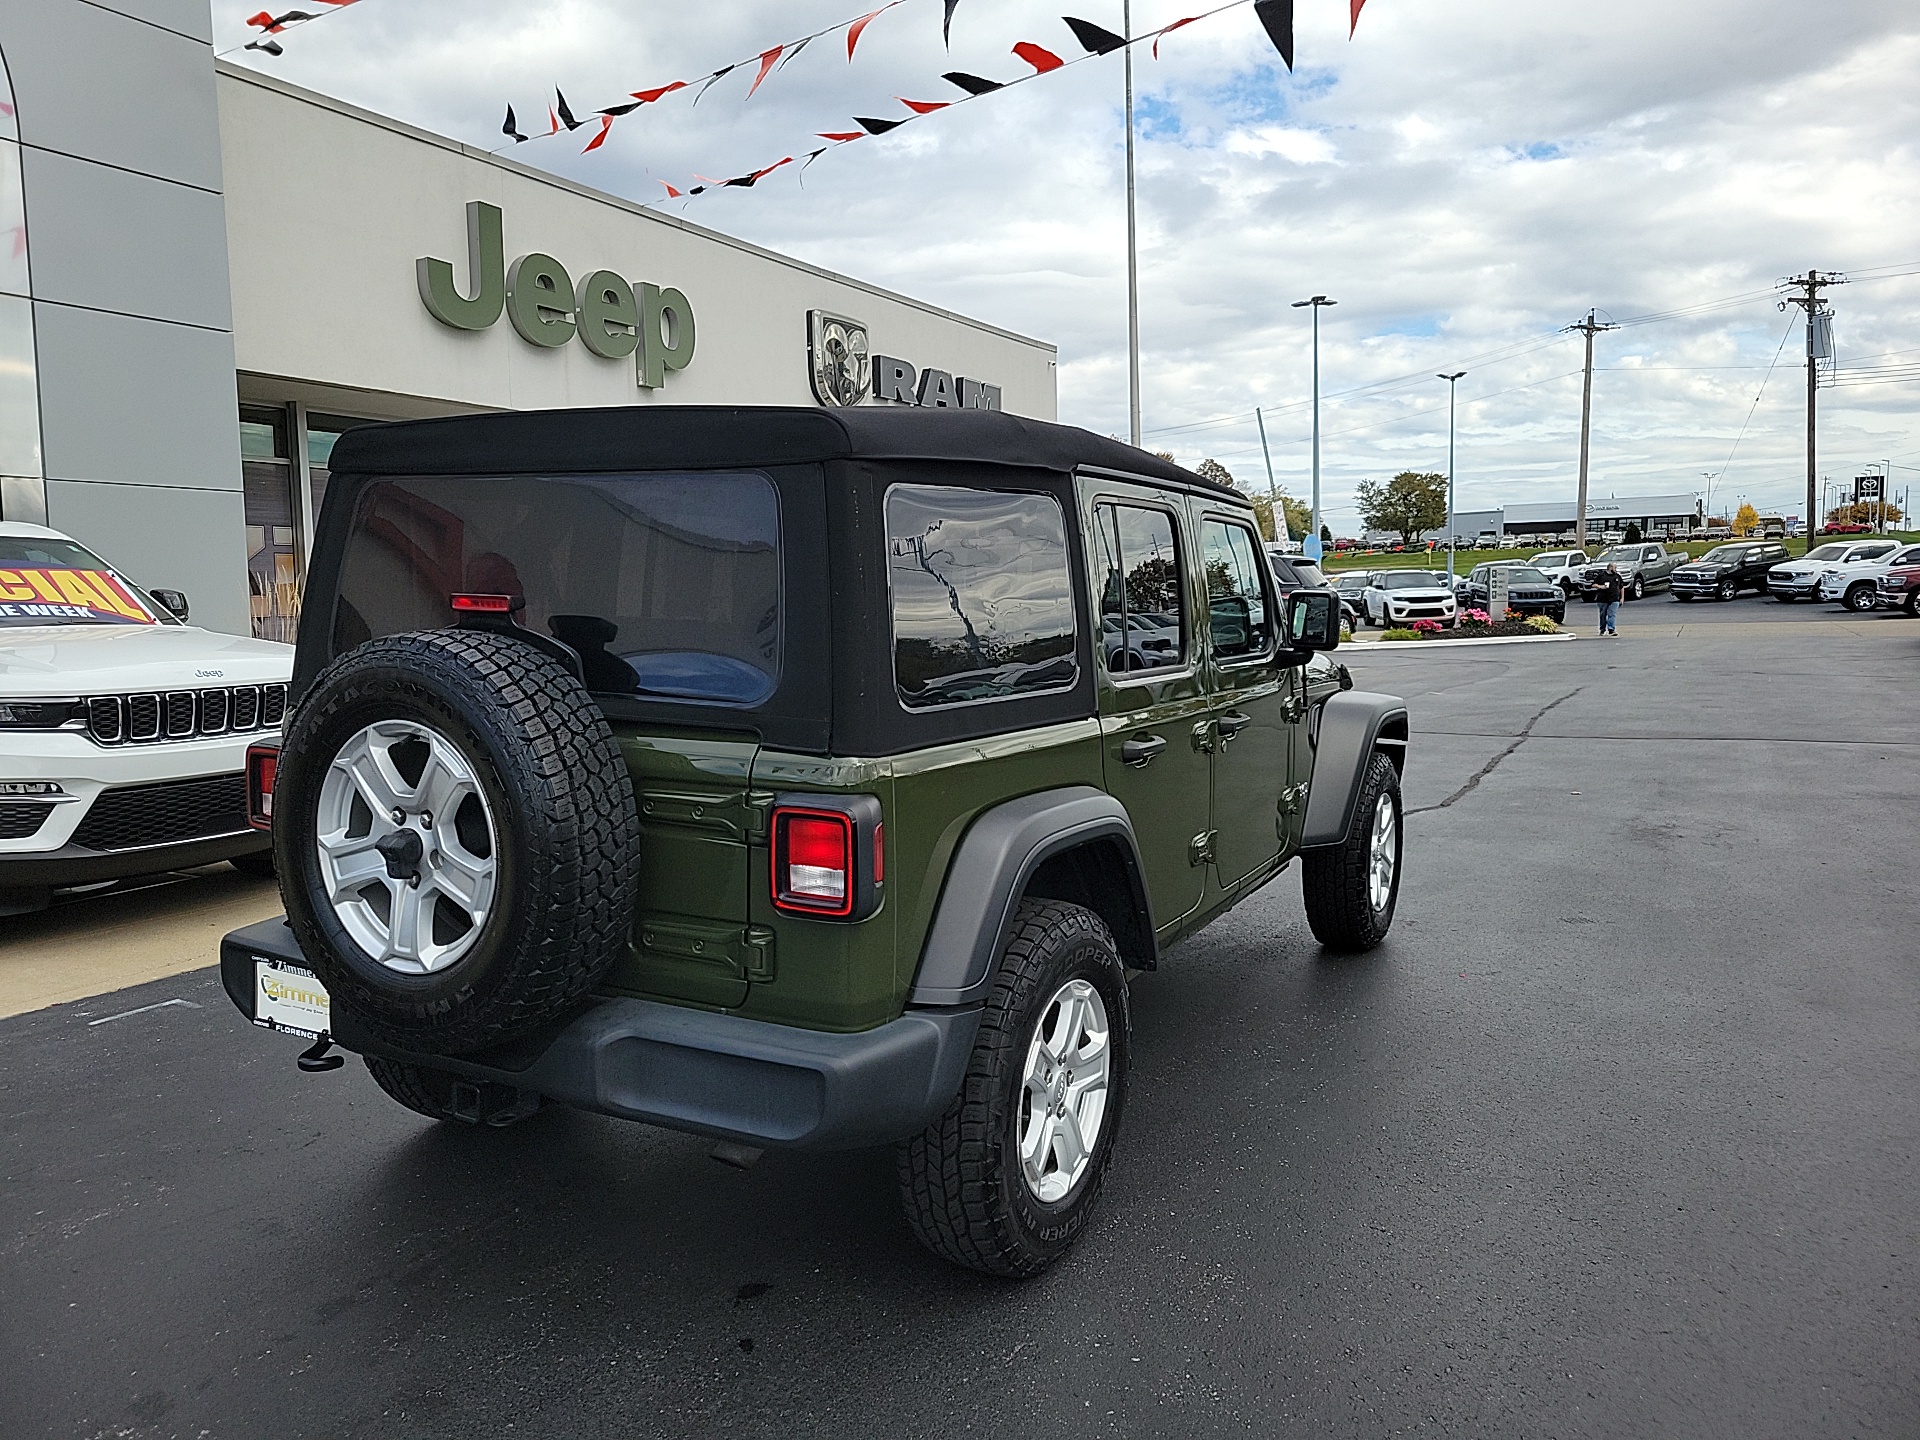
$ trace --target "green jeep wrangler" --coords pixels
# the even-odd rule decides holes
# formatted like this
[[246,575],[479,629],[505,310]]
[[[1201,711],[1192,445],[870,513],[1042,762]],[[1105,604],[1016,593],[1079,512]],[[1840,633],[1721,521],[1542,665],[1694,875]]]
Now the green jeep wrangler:
[[1128,977],[1301,858],[1307,919],[1330,950],[1363,951],[1383,939],[1395,911],[1401,856],[1399,777],[1409,730],[1401,701],[1357,692],[1332,660],[1340,614],[1331,590],[1294,593],[1283,617],[1247,500],[1139,450],[1081,431],[992,411],[656,407],[462,417],[356,430],[339,440],[310,568],[284,741],[248,757],[256,824],[270,824],[287,915],[226,937],[223,982],[248,1019],[313,1038],[301,1068],[328,1070],[354,1050],[394,1100],[432,1118],[503,1125],[552,1103],[712,1136],[737,1164],[768,1148],[896,1146],[904,1210],[917,1237],[950,1261],[1000,1275],[1033,1275],[1069,1247],[1094,1209],[1125,1107],[1130,1045]]

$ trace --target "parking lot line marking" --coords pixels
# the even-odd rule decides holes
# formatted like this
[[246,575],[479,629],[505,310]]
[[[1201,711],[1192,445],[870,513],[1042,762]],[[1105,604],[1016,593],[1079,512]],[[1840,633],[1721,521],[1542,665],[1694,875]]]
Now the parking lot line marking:
[[151,1004],[86,1022],[89,1028],[132,1016],[170,1007],[203,1008],[198,1003],[177,998]]

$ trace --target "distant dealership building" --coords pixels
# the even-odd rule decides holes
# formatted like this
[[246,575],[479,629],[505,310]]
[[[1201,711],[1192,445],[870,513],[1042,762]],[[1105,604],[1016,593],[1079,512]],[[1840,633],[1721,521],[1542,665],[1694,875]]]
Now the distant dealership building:
[[[1587,522],[1590,539],[1637,524],[1643,534],[1656,535],[1704,526],[1704,501],[1690,492],[1660,495],[1588,497]],[[1452,533],[1461,544],[1471,543],[1488,534],[1525,543],[1530,540],[1545,541],[1576,529],[1577,502],[1571,498],[1563,501],[1510,505],[1497,509],[1455,512]],[[1423,532],[1418,539],[1445,545],[1449,535],[1447,526]],[[1365,538],[1398,540],[1398,534],[1369,530]]]
[[0,8],[0,518],[44,522],[74,534],[144,584],[186,591],[198,624],[290,639],[333,440],[357,424],[477,411],[636,404],[890,404],[998,408],[1048,420],[1057,416],[1054,347],[818,268],[212,58],[209,0],[7,0]]

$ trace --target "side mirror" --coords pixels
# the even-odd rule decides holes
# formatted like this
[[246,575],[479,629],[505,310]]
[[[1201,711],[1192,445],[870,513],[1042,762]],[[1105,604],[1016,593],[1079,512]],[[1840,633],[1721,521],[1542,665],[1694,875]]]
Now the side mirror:
[[189,615],[189,605],[188,598],[183,592],[169,589],[153,589],[148,592],[154,600],[175,619],[182,623],[187,622]]
[[1287,631],[1289,647],[1295,650],[1331,651],[1339,645],[1340,613],[1334,594],[1324,591],[1300,591],[1288,598]]

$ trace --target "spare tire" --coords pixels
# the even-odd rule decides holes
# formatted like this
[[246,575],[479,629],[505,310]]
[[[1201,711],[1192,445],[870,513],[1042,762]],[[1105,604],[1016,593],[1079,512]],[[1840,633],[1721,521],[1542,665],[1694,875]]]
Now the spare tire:
[[388,636],[361,645],[329,665],[302,699],[284,740],[275,790],[275,848],[289,920],[302,950],[338,1008],[380,1042],[408,1051],[450,1054],[472,1052],[550,1026],[578,1008],[630,942],[638,861],[638,818],[631,780],[606,720],[584,686],[554,658],[507,634],[459,629]]

